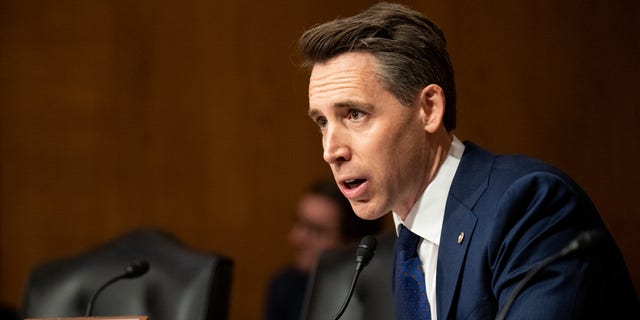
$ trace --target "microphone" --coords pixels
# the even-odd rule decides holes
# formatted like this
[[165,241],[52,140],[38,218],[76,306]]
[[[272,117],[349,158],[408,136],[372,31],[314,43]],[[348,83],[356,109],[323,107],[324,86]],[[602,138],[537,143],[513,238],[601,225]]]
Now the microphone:
[[584,255],[602,243],[605,237],[605,233],[601,230],[595,229],[593,230],[585,231],[576,237],[559,252],[546,258],[535,265],[532,269],[528,271],[524,278],[519,282],[517,286],[509,295],[502,310],[498,314],[495,319],[498,320],[503,320],[506,316],[515,299],[528,282],[541,270],[551,263],[564,258],[579,257]]
[[356,262],[355,273],[349,290],[346,298],[342,306],[336,315],[333,319],[336,320],[340,318],[346,309],[346,308],[349,303],[351,298],[360,273],[364,268],[370,262],[374,255],[377,243],[376,239],[372,235],[368,235],[363,237],[356,251]]
[[85,313],[85,317],[91,317],[92,315],[93,305],[96,299],[100,292],[110,285],[119,280],[126,278],[131,279],[139,277],[143,275],[148,271],[150,267],[147,261],[142,260],[140,261],[135,261],[126,267],[124,273],[121,274],[111,279],[106,282],[94,292],[90,299]]

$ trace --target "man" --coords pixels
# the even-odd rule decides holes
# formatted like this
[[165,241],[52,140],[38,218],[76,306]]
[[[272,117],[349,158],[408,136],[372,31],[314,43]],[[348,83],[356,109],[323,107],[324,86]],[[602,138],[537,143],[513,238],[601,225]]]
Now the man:
[[[456,124],[455,87],[444,35],[436,25],[418,13],[400,5],[380,3],[355,16],[331,21],[308,30],[300,39],[301,51],[311,72],[309,86],[309,115],[322,132],[323,158],[330,166],[336,181],[358,216],[374,220],[392,211],[399,235],[394,278],[395,307],[398,319],[493,319],[506,302],[510,293],[536,263],[557,252],[583,231],[597,229],[605,233],[601,250],[594,250],[582,257],[561,259],[550,264],[520,292],[507,315],[514,319],[611,319],[638,315],[638,299],[621,255],[590,200],[578,186],[560,171],[542,162],[522,156],[496,156],[469,142],[462,143],[453,134]],[[416,262],[421,273],[411,281],[409,265]]]
[[324,251],[359,241],[363,236],[378,233],[381,227],[381,220],[369,221],[358,218],[354,213],[349,203],[332,181],[320,180],[310,185],[298,202],[296,213],[296,220],[289,234],[289,241],[295,250],[295,259],[292,265],[278,272],[271,281],[268,289],[265,319],[270,320],[295,320],[299,319],[310,271],[314,268],[319,257]]

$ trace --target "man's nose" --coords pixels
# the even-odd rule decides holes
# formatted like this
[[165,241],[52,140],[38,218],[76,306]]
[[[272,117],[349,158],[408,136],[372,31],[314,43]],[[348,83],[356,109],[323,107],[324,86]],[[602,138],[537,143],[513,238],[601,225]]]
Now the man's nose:
[[336,126],[329,126],[323,138],[323,157],[325,161],[329,164],[334,164],[350,160],[350,150],[348,146],[348,137],[343,128]]

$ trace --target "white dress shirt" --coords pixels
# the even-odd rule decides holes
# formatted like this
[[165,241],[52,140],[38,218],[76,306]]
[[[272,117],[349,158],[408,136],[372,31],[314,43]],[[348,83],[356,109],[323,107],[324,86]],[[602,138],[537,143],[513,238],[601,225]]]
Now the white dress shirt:
[[418,255],[421,261],[425,277],[427,296],[429,300],[432,320],[437,320],[436,295],[436,276],[438,251],[447,198],[456,171],[465,148],[464,144],[455,135],[447,156],[432,181],[428,185],[420,197],[415,203],[404,221],[394,212],[393,216],[397,233],[400,225],[404,224],[409,230],[423,238],[418,247]]

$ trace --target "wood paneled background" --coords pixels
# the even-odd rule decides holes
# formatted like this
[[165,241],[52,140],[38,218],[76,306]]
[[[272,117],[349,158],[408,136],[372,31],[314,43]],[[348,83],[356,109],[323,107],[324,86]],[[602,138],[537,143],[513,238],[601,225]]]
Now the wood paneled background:
[[[0,301],[16,307],[20,303],[23,285],[31,268],[45,260],[77,254],[132,228],[151,226],[169,230],[194,248],[226,254],[236,260],[230,319],[260,319],[267,276],[291,258],[286,239],[296,199],[310,180],[330,174],[322,160],[319,133],[306,115],[307,74],[299,69],[295,41],[308,26],[339,16],[351,15],[374,1],[149,0],[145,1],[64,0],[46,1],[0,0]],[[459,90],[459,135],[500,153],[525,153],[545,160],[567,171],[592,197],[624,253],[637,288],[640,284],[640,210],[634,200],[639,190],[640,93],[638,78],[640,71],[640,9],[637,1],[467,1],[404,1],[436,21],[447,34]]]

